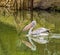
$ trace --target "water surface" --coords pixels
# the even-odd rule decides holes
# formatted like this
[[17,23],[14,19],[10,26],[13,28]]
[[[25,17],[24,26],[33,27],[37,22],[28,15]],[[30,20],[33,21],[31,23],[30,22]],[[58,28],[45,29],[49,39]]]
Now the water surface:
[[[15,10],[11,10],[7,8],[0,8],[0,12],[1,10],[0,15],[0,55],[60,55],[60,13],[58,12],[54,12],[40,11],[29,11],[23,10],[19,11]],[[19,41],[24,40],[26,39],[23,39],[27,37],[25,37],[28,32],[29,31],[23,32],[22,33],[23,28],[32,21],[35,20],[36,20],[37,24],[34,29],[41,28],[39,27],[44,27],[50,29],[50,30],[52,34],[52,36],[59,37],[57,38],[50,38],[49,40],[50,42],[49,43],[45,45],[46,44],[39,44],[35,42],[33,43],[37,46],[37,50],[35,51],[33,51],[22,43]],[[28,42],[28,39],[27,40]]]

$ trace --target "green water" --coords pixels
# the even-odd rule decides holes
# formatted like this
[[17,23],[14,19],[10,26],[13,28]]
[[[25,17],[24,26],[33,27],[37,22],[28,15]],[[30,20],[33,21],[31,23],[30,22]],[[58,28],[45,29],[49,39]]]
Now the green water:
[[[7,11],[7,9],[3,9],[3,11],[0,7],[1,12],[0,13],[0,55],[60,55],[60,39],[58,38],[59,39],[54,39],[54,38],[50,40],[50,41],[47,45],[47,46],[43,44],[39,44],[34,42],[34,43],[37,47],[36,51],[33,51],[22,43],[19,41],[24,40],[25,40],[26,37],[25,37],[28,32],[29,31],[23,32],[22,33],[22,29],[29,23],[33,20],[36,20],[37,22],[37,24],[35,28],[36,29],[40,27],[44,27],[50,29],[50,31],[54,34],[56,34],[60,36],[59,33],[60,35],[60,13],[56,12],[49,12],[51,13],[44,11],[32,11],[34,12],[30,11],[17,11],[19,12],[11,11],[12,10]],[[21,25],[18,25],[19,24]],[[28,39],[27,40],[28,42]]]

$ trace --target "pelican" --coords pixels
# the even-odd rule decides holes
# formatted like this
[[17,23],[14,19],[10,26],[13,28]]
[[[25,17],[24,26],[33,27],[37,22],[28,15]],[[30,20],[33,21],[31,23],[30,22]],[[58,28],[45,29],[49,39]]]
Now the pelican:
[[[36,25],[36,21],[32,21],[31,23],[26,26],[23,30],[24,31],[29,30],[28,34],[26,36],[28,37],[29,41],[28,43],[23,41],[27,47],[28,46],[30,49],[31,47],[31,50],[36,50],[36,46],[35,45],[32,41],[32,40],[38,43],[44,44],[48,43],[47,39],[46,41],[44,37],[48,36],[49,34],[49,29],[42,27],[37,29],[33,31],[32,32],[33,29]],[[30,41],[30,44],[29,43]],[[29,44],[29,45],[28,45],[28,44]]]

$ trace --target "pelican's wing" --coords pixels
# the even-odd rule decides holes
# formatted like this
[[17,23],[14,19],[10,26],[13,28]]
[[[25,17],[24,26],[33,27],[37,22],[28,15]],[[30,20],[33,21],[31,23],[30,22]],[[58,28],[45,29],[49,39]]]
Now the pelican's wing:
[[33,35],[39,35],[41,33],[47,32],[48,29],[44,28],[40,28],[38,29],[33,31],[32,34]]

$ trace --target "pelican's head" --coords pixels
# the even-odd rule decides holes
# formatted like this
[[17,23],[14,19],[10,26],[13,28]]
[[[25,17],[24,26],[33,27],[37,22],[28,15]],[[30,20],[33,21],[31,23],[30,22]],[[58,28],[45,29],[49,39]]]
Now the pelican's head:
[[26,26],[25,27],[23,30],[24,31],[28,30],[33,27],[35,27],[36,23],[36,21],[32,21],[31,23]]

